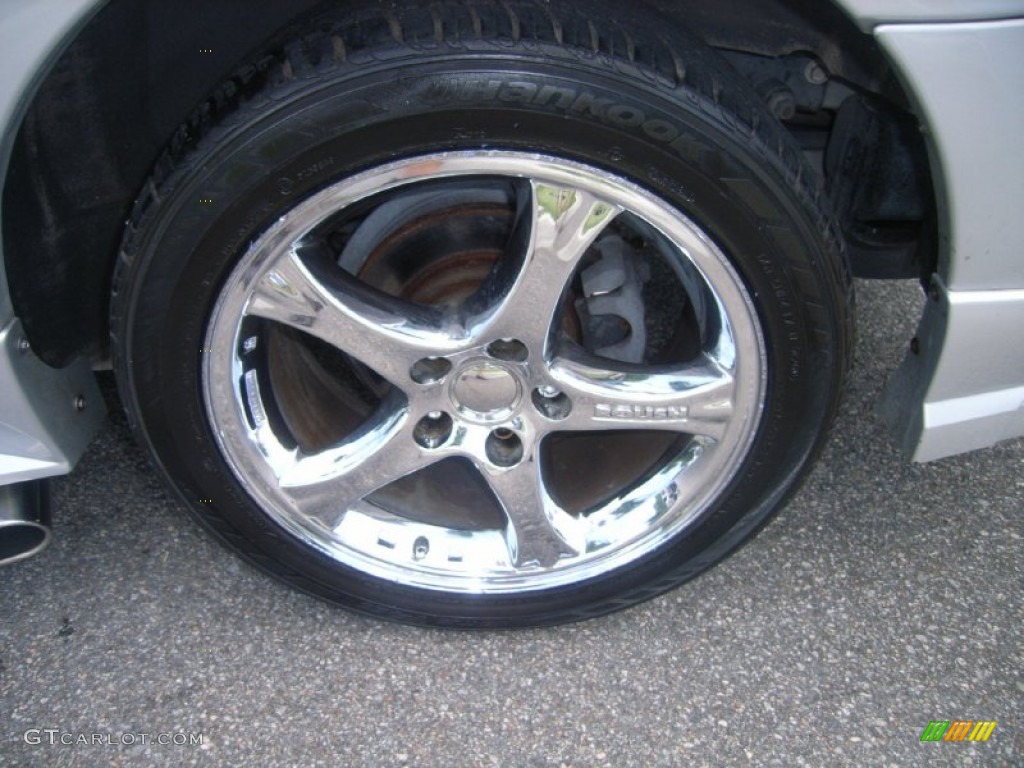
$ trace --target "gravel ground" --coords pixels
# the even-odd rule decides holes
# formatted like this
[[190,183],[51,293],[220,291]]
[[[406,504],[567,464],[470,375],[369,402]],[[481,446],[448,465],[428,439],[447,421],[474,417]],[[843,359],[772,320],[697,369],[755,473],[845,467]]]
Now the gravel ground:
[[[861,335],[857,370],[827,452],[801,492],[752,544],[695,582],[636,609],[583,624],[537,631],[494,633],[442,632],[385,624],[336,610],[267,579],[211,541],[179,508],[131,441],[123,419],[114,416],[73,475],[56,483],[55,543],[37,558],[0,571],[0,765],[17,766],[497,766],[793,766],[1024,765],[1022,627],[1024,440],[928,465],[910,465],[898,455],[872,408],[910,338],[920,302],[913,284],[858,285]],[[919,742],[929,720],[994,719],[999,723],[987,744]],[[175,732],[202,734],[202,745],[141,744]],[[59,740],[97,733],[136,744],[64,745]],[[26,744],[27,729],[58,729],[54,743]]]

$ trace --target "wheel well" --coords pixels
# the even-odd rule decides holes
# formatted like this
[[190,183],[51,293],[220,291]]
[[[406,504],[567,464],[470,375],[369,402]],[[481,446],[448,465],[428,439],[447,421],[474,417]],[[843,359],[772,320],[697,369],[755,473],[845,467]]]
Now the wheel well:
[[[110,0],[69,46],[41,84],[18,131],[3,192],[2,233],[12,302],[38,355],[56,367],[84,355],[97,362],[106,359],[110,279],[124,225],[136,195],[170,137],[194,108],[239,65],[318,0],[218,0]],[[876,252],[885,277],[929,272],[935,261],[926,236],[934,209],[924,150],[902,92],[877,45],[830,2],[801,0],[643,0],[719,49],[758,89],[823,172],[849,241],[856,226]],[[869,184],[898,190],[881,201],[864,191]],[[815,85],[807,68],[812,61],[828,79]],[[882,138],[866,149],[859,137],[866,129]],[[890,220],[912,225],[894,233],[883,226]],[[869,236],[879,225],[886,230],[878,245]],[[837,119],[842,113],[835,93],[841,94],[850,118]],[[899,168],[903,185],[893,183],[891,168]],[[828,82],[842,87],[828,95]]]

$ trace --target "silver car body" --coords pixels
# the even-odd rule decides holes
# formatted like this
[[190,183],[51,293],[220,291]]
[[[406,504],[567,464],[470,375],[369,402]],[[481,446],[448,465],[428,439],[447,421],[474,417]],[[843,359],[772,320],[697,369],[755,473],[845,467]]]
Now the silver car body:
[[[1024,197],[1024,153],[1020,152],[1020,126],[1024,118],[1024,0],[836,0],[865,33],[872,33],[898,72],[927,132],[938,198],[941,256],[913,349],[891,383],[881,408],[903,449],[916,461],[929,461],[1024,435],[1024,217],[1019,210]],[[68,473],[103,420],[103,407],[86,363],[56,371],[36,359],[14,314],[0,257],[0,485]],[[5,176],[15,135],[31,97],[55,58],[103,3],[96,0],[5,0],[0,8],[0,127],[0,172]]]

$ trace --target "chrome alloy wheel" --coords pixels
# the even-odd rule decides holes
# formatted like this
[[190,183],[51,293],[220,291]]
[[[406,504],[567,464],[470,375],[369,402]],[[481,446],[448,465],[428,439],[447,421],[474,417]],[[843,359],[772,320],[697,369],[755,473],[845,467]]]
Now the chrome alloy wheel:
[[[472,151],[413,157],[345,178],[295,206],[258,239],[227,277],[209,321],[202,374],[202,397],[217,443],[234,474],[266,514],[291,534],[347,567],[399,584],[465,594],[505,594],[543,589],[594,578],[647,555],[692,526],[731,482],[750,449],[765,399],[765,343],[750,297],[733,266],[693,221],[648,192],[603,170],[552,157],[506,151]],[[628,282],[641,297],[643,329],[611,317],[627,336],[648,337],[639,353],[592,341],[596,300],[623,291]],[[666,286],[677,301],[658,300]]]

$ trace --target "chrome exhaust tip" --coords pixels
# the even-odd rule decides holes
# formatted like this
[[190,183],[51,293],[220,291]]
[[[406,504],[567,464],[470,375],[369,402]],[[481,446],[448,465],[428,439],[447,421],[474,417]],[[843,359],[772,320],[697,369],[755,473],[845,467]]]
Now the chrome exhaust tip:
[[51,538],[50,519],[50,500],[49,483],[46,479],[9,485],[0,486],[0,565],[19,561],[37,554],[49,544]]

